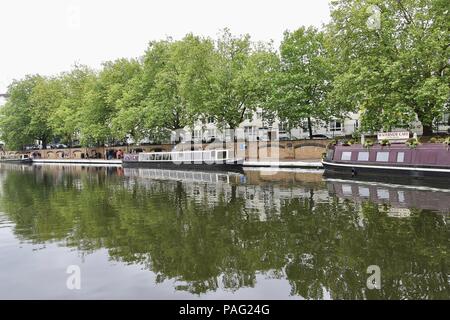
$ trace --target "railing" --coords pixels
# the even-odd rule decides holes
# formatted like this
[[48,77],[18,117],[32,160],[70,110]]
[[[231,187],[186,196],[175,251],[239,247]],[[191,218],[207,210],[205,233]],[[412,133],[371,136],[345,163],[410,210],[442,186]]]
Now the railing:
[[18,154],[19,155],[15,154],[17,155],[10,154],[12,155],[1,155],[0,158],[2,160],[15,160],[28,159],[28,155],[24,155]]
[[139,155],[137,154],[125,154],[123,160],[126,161],[139,161]]
[[200,182],[219,183],[217,182],[229,183],[231,174],[212,173],[204,172],[198,172],[182,171],[172,170],[150,169],[135,169],[125,168],[124,171],[125,176],[130,177],[157,179],[171,180],[191,182]]
[[[195,162],[210,162],[225,161],[229,160],[229,150],[207,150],[205,151],[198,151],[164,152],[142,153],[138,154],[138,161],[143,162]],[[127,160],[127,158],[124,159]]]

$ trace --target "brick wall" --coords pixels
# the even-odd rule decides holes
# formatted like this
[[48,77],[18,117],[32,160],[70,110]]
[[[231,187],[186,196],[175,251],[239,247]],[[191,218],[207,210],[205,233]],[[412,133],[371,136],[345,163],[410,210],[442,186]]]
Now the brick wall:
[[[329,140],[301,140],[299,141],[261,142],[253,141],[249,142],[227,143],[225,146],[222,142],[200,145],[202,144],[193,144],[194,150],[221,149],[234,149],[238,158],[244,157],[248,160],[274,161],[283,160],[287,161],[291,160],[316,160],[321,159]],[[34,152],[40,154],[42,159],[51,159],[66,158],[81,159],[87,155],[91,158],[96,156],[105,159],[108,150],[121,150],[126,153],[137,152],[150,152],[171,151],[175,145],[167,144],[161,145],[135,146],[84,148],[50,149],[22,152],[30,155]],[[191,149],[191,144],[177,144],[177,151],[185,151]],[[12,154],[17,152],[8,152]]]

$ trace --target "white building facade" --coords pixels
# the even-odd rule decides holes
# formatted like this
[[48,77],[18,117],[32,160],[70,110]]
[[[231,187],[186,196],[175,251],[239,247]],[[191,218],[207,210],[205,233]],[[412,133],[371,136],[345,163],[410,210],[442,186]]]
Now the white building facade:
[[[309,139],[309,132],[307,128],[296,128],[289,130],[286,125],[277,119],[269,127],[265,121],[264,122],[262,109],[257,109],[256,112],[246,114],[243,121],[236,130],[234,135],[249,141],[259,141],[296,140]],[[211,118],[204,122],[198,121],[193,128],[185,127],[181,134],[177,133],[172,134],[171,141],[177,141],[181,138],[182,141],[209,142],[213,140],[230,141],[233,135],[228,129],[222,130],[218,127],[213,118]],[[313,137],[318,138],[327,138],[331,139],[335,137],[350,136],[359,128],[359,115],[354,113],[343,119],[336,119],[326,124],[321,123],[320,125],[313,123]]]
[[[246,114],[244,121],[239,126],[234,134],[239,138],[249,141],[259,141],[296,140],[309,139],[309,133],[308,128],[294,128],[290,130],[283,123],[276,118],[272,125],[268,127],[263,118],[263,113],[262,109],[257,109],[256,112]],[[181,134],[172,134],[171,141],[182,141],[209,142],[216,139],[222,141],[230,141],[233,136],[228,130],[220,130],[212,117],[204,122],[199,121],[195,124],[193,129],[186,126]],[[313,138],[323,139],[327,138],[330,139],[347,136],[352,136],[358,129],[360,125],[360,115],[357,113],[350,113],[345,118],[333,120],[327,123],[313,121],[313,126],[312,130]],[[440,134],[450,134],[450,114],[444,114],[434,122],[434,132]],[[422,135],[423,130],[420,122],[416,121],[411,126],[410,132]],[[397,129],[393,128],[392,131],[405,131],[405,129],[399,128]]]

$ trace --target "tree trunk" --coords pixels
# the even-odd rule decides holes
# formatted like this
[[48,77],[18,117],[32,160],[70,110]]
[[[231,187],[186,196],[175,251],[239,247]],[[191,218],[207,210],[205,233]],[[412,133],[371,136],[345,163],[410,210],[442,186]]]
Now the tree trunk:
[[42,141],[42,149],[46,149],[47,147],[47,140],[48,139],[44,138],[40,141]]
[[433,130],[432,125],[423,124],[422,127],[423,125],[423,136],[432,136],[433,134]]
[[309,116],[307,119],[308,121],[308,125],[309,137],[312,141],[313,137],[312,124],[311,119]]
[[423,136],[432,136],[433,134],[432,120],[431,123],[429,123],[429,117],[427,120],[427,118],[423,111],[416,111],[417,116],[419,121],[421,122],[423,129]]

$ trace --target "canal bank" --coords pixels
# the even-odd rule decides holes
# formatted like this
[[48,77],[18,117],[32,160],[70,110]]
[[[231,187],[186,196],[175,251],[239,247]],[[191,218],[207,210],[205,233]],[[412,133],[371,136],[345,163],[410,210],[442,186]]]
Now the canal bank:
[[290,141],[240,141],[233,143],[226,143],[218,142],[199,144],[184,143],[174,144],[158,144],[150,145],[106,147],[76,147],[60,149],[42,149],[22,151],[0,151],[0,155],[9,156],[27,155],[31,157],[43,159],[77,159],[82,160],[87,159],[94,160],[98,159],[107,160],[111,153],[126,153],[155,152],[188,151],[213,150],[220,149],[234,150],[234,157],[244,159],[248,161],[281,161],[285,162],[300,161],[304,161],[308,162],[312,159],[320,160],[330,140],[292,140]]

